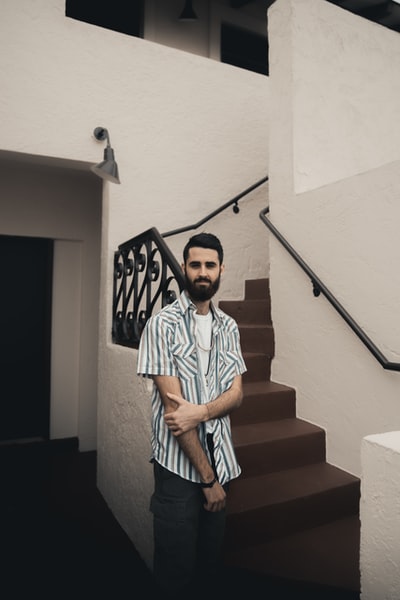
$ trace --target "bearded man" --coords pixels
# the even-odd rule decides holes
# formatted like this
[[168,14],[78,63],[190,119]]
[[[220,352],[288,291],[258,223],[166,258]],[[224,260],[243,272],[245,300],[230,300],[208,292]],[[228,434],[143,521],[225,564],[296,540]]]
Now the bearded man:
[[229,413],[242,403],[242,375],[246,370],[240,346],[239,332],[236,322],[213,304],[211,300],[219,288],[221,275],[224,270],[222,245],[214,234],[202,233],[190,238],[184,249],[182,267],[187,285],[179,298],[149,319],[143,332],[139,348],[137,372],[153,379],[152,407],[152,457],[155,485],[150,507],[153,514],[154,540],[153,574],[164,597],[181,597],[186,592],[192,596],[200,590],[204,597],[218,582],[225,523],[226,496],[229,482],[240,475],[240,467],[236,458],[232,440]]

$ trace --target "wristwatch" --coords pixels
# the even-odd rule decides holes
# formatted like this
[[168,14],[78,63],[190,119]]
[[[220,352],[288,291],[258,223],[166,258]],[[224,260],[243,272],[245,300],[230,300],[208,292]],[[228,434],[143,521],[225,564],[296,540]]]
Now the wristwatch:
[[213,487],[213,485],[217,482],[217,478],[215,476],[214,479],[210,482],[209,483],[201,482],[200,485],[203,488],[209,488]]

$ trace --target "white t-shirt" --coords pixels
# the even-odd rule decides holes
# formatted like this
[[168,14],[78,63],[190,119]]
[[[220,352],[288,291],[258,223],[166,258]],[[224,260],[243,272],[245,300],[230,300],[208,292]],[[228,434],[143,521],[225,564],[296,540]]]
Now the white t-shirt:
[[[203,382],[203,388],[206,392],[208,397],[208,387],[207,376],[209,365],[210,351],[212,347],[212,313],[210,309],[206,315],[201,315],[194,311],[195,324],[196,326],[195,331],[196,345],[199,358],[199,365]],[[212,432],[212,421],[206,421],[206,432]]]
[[196,331],[195,335],[197,348],[203,373],[206,377],[208,370],[210,352],[212,345],[212,313],[210,309],[206,315],[202,315],[195,312],[194,315],[196,326]]

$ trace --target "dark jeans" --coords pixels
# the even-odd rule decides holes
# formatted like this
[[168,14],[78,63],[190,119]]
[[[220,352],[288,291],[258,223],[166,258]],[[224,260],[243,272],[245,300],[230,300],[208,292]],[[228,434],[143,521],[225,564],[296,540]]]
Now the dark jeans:
[[195,591],[200,582],[206,582],[212,586],[220,561],[225,525],[225,510],[214,513],[204,510],[205,498],[200,485],[186,480],[165,469],[155,462],[154,467],[155,488],[150,507],[153,514],[154,532],[154,559],[153,563],[155,580],[160,589],[173,595],[183,591]]

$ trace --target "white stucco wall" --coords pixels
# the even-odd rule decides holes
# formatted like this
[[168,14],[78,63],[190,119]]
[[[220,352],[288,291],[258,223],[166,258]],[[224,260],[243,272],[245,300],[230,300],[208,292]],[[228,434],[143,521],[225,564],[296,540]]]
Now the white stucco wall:
[[[196,222],[268,173],[268,79],[260,75],[144,40],[123,35],[65,17],[64,0],[19,0],[3,0],[0,27],[0,70],[2,85],[0,112],[2,123],[1,149],[4,153],[19,152],[51,165],[53,159],[85,171],[102,158],[104,145],[93,138],[95,126],[107,127],[119,169],[121,185],[105,184],[102,207],[101,283],[100,289],[98,411],[98,484],[107,502],[145,559],[149,560],[151,548],[148,502],[151,485],[148,424],[149,396],[141,381],[135,375],[135,352],[111,344],[111,317],[113,253],[119,244],[154,225],[162,232]],[[258,213],[268,202],[265,187],[244,200],[239,216],[227,211],[206,228],[219,234],[226,249],[226,276],[220,290],[230,297],[242,297],[244,278],[267,276],[269,266],[267,232],[258,219]],[[180,253],[184,243],[181,237],[170,244]]]
[[[294,178],[296,194],[319,187],[384,165],[400,159],[400,150],[398,142],[400,134],[400,108],[398,100],[400,92],[399,64],[400,60],[399,34],[393,31],[341,9],[328,2],[319,0],[308,2],[293,3],[293,28],[294,54],[293,89],[294,95],[293,114]],[[311,48],[320,50],[311,54]]]
[[[4,159],[3,152],[0,161],[0,235],[6,235],[49,238],[54,240],[51,346],[50,417],[50,439],[78,437],[80,450],[84,451],[96,449],[98,324],[100,265],[101,187],[96,180],[80,170],[73,171],[67,169],[30,164],[22,160],[22,155],[18,155],[18,159]],[[8,282],[3,282],[5,290]]]
[[[400,217],[400,167],[398,98],[400,91],[400,36],[395,33],[320,0],[277,0],[269,12],[271,97],[270,188],[271,220],[382,352],[389,361],[400,362],[399,325],[400,282],[395,267],[400,258],[397,228]],[[276,356],[272,365],[272,378],[297,388],[297,415],[325,428],[327,436],[327,461],[361,477],[361,549],[360,562],[362,599],[381,600],[399,597],[397,521],[398,517],[398,460],[400,373],[384,370],[323,296],[314,299],[310,280],[274,238],[270,244],[272,313],[276,344]]]
[[[397,100],[400,92],[400,37],[395,33],[321,0],[278,0],[269,11],[271,87],[270,194],[271,220],[390,361],[398,362],[400,358],[398,306],[400,302],[400,281],[392,267],[400,260],[397,226],[400,218],[399,125]],[[276,355],[272,368],[272,378],[297,388],[297,411],[300,416],[327,429],[327,460],[356,475],[360,474],[360,447],[363,436],[400,428],[399,403],[400,373],[385,371],[323,297],[314,298],[308,278],[281,246],[274,239],[271,243],[271,277],[273,321],[276,339]]]
[[399,599],[400,583],[400,573],[399,569],[400,553],[400,432],[389,432],[384,434],[372,435],[365,438],[362,445],[362,499],[360,507],[361,525],[361,540],[360,549],[363,572],[361,591],[361,600],[395,600]]

